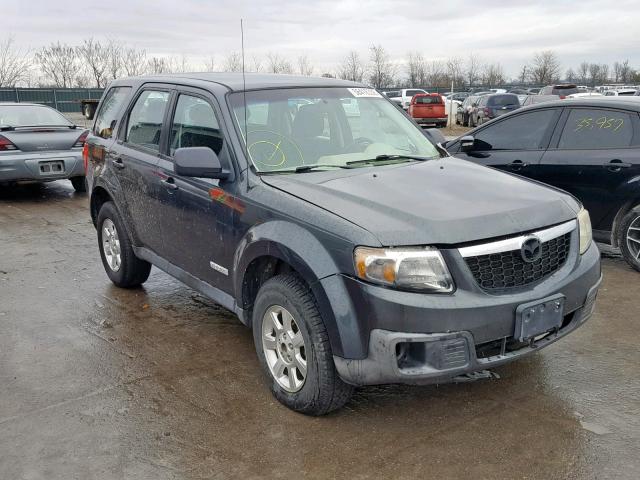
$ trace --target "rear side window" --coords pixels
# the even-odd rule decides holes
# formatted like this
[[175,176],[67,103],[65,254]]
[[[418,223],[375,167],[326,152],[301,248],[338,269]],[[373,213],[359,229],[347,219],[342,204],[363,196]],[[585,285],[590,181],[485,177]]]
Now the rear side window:
[[105,97],[102,101],[94,125],[94,134],[106,139],[111,138],[113,134],[113,129],[117,121],[117,116],[123,104],[130,94],[131,87],[112,87],[107,93]]
[[624,148],[638,143],[634,141],[633,123],[631,115],[627,113],[613,110],[593,109],[571,109],[558,144],[558,148],[565,149]]
[[442,102],[442,96],[441,98],[438,94],[437,96],[424,96],[416,97],[415,99],[415,103],[418,104],[441,104]]
[[519,101],[517,95],[497,95],[489,98],[488,101],[488,105],[495,106],[519,105]]
[[194,147],[208,147],[219,155],[223,143],[223,139],[215,113],[211,105],[203,99],[194,96],[181,94],[178,99],[171,129],[170,147],[172,156],[177,148]]
[[548,92],[555,95],[566,96],[572,94],[579,93],[579,91],[577,87],[572,87],[568,88],[554,88],[552,92]]
[[542,142],[546,132],[550,124],[554,119],[557,111],[556,109],[546,109],[510,117],[504,120],[489,126],[477,133],[475,137],[478,150],[537,150],[543,147]]
[[126,143],[137,145],[159,152],[160,139],[165,111],[169,100],[169,92],[146,90],[141,93],[130,113],[127,126]]

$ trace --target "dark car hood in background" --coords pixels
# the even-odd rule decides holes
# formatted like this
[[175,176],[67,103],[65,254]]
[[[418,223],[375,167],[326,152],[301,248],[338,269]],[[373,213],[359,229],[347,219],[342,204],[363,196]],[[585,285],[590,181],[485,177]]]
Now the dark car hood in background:
[[419,163],[349,170],[261,176],[265,183],[312,203],[366,229],[379,238],[382,245],[454,244],[529,231],[575,218],[577,205],[569,195],[517,177],[455,158],[447,158]]
[[35,130],[27,130],[3,131],[0,134],[17,146],[22,152],[32,151],[42,152],[46,151],[65,150],[71,149],[85,129],[80,128],[72,129],[67,128],[53,129],[49,129],[43,127]]

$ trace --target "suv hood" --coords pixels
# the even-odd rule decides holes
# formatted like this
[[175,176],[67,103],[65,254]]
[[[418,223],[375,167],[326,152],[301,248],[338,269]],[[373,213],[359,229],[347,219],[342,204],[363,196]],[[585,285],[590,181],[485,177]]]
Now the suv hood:
[[568,194],[519,177],[454,158],[447,158],[417,163],[356,169],[281,175],[262,175],[262,180],[267,184],[297,197],[335,214],[371,232],[385,246],[440,244],[456,244],[520,233],[563,222],[575,218],[579,206]]

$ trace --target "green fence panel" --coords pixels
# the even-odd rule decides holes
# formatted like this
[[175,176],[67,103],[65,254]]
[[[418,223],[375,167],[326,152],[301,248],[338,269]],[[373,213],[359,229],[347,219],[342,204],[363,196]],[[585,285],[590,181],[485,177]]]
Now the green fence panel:
[[62,112],[81,112],[81,100],[90,99],[100,99],[104,89],[72,88],[67,89],[35,88],[6,88],[0,90],[0,102],[23,102],[38,103],[53,107]]

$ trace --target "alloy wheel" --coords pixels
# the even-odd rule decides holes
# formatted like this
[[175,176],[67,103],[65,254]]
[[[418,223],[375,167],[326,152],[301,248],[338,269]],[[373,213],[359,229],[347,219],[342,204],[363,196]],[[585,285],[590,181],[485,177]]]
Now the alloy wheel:
[[120,242],[117,230],[112,220],[108,218],[102,222],[102,246],[104,255],[107,263],[110,269],[115,272],[119,271],[122,262],[121,255],[121,249]]
[[264,314],[262,324],[262,344],[266,362],[273,377],[284,390],[293,393],[298,391],[303,387],[307,374],[307,358],[305,342],[302,334],[292,314],[282,306],[272,305]]
[[636,260],[640,260],[640,214],[632,221],[627,230],[626,236],[627,246],[631,254]]

